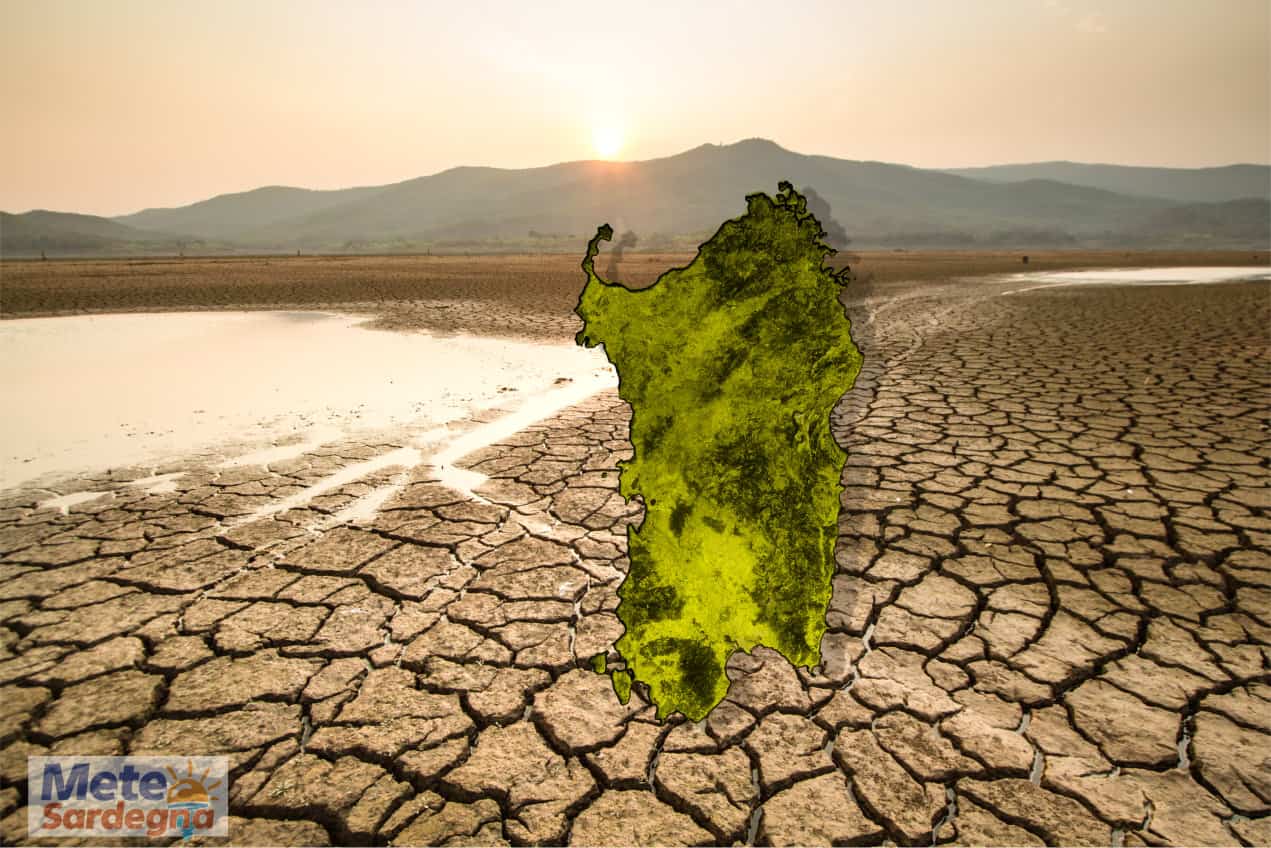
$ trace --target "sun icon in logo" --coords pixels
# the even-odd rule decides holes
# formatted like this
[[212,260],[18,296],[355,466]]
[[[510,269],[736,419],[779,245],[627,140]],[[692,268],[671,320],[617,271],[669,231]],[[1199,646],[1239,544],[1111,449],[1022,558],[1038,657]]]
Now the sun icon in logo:
[[167,790],[166,798],[169,809],[182,810],[187,811],[183,817],[181,831],[183,838],[188,839],[194,830],[194,810],[207,809],[215,798],[211,792],[222,784],[222,780],[207,781],[211,768],[206,769],[196,779],[192,760],[188,761],[186,777],[180,777],[170,766],[167,770],[173,781]]

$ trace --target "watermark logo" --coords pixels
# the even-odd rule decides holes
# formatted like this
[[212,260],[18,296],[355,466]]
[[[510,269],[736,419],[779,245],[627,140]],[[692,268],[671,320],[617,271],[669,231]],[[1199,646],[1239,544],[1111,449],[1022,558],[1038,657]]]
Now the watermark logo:
[[146,756],[78,757],[28,757],[28,835],[32,838],[65,838],[95,836],[162,838],[228,835],[228,757],[150,757]]

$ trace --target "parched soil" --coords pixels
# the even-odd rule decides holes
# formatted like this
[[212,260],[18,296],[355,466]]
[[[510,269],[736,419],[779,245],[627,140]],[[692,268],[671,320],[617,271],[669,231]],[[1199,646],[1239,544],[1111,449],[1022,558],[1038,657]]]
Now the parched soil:
[[[174,311],[217,309],[319,309],[374,314],[385,329],[411,329],[538,338],[560,338],[574,333],[572,314],[581,286],[580,256],[537,256],[269,257],[251,258],[28,261],[0,263],[0,317],[8,318],[105,312]],[[623,274],[639,285],[654,281],[658,273],[689,257],[644,254],[623,263]]]
[[[372,314],[384,329],[483,334],[553,339],[572,337],[580,325],[572,314],[583,282],[579,255],[461,256],[285,256],[214,258],[155,258],[0,262],[0,318],[11,318],[111,312],[302,308]],[[849,264],[862,279],[880,291],[920,283],[928,285],[962,277],[1082,268],[1271,264],[1271,253],[1227,251],[1013,251],[894,251],[843,252],[833,259],[835,265]],[[667,269],[688,264],[692,254],[633,254],[620,263],[618,277],[631,286],[646,286]],[[608,266],[604,252],[596,267]]]
[[[338,525],[332,516],[383,485],[392,468],[326,491],[319,485],[333,473],[396,449],[403,441],[331,445],[269,466],[219,469],[214,455],[189,461],[165,484],[127,484],[153,468],[82,478],[52,491],[8,492],[0,512],[0,840],[25,841],[26,756],[53,753],[227,754],[232,760],[231,841],[243,844],[881,844],[1268,844],[1271,831],[1271,285],[1054,288],[1004,296],[1011,285],[989,281],[889,283],[879,274],[849,291],[849,312],[866,367],[832,419],[847,454],[837,566],[820,667],[797,670],[765,648],[732,659],[729,696],[702,724],[656,720],[637,692],[625,708],[586,663],[620,636],[616,589],[627,570],[625,528],[641,514],[617,494],[617,462],[629,455],[629,408],[607,392],[462,461],[491,479],[469,498],[421,465],[372,519]],[[51,495],[89,489],[108,494],[62,511],[38,506]],[[246,522],[261,507],[316,486],[295,508]]]

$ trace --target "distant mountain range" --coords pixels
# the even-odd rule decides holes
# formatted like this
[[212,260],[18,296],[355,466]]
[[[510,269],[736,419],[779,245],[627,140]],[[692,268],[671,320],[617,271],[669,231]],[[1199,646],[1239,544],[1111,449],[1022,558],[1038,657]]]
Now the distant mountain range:
[[601,222],[640,234],[639,248],[691,248],[725,219],[742,213],[746,192],[775,190],[780,179],[813,188],[827,200],[857,247],[1004,247],[1008,246],[1267,247],[1271,244],[1271,166],[1245,165],[1198,169],[1163,169],[1059,162],[944,171],[794,153],[768,140],[752,139],[729,145],[704,145],[671,157],[640,162],[579,161],[523,170],[465,166],[391,185],[322,191],[276,186],[220,196],[184,207],[147,210],[113,219],[43,211],[0,216],[0,256],[38,255],[255,252],[333,252],[577,250]]
[[51,255],[113,253],[122,251],[142,253],[170,251],[176,241],[170,234],[143,230],[104,217],[39,210],[35,210],[22,214],[0,213],[0,256],[38,255],[42,250]]
[[1153,197],[1181,203],[1209,203],[1271,195],[1271,167],[1256,165],[1233,165],[1222,167],[1194,169],[1160,168],[1065,162],[1061,161],[946,170],[951,174],[999,183],[1018,182],[1029,180],[1047,180],[1143,197]]

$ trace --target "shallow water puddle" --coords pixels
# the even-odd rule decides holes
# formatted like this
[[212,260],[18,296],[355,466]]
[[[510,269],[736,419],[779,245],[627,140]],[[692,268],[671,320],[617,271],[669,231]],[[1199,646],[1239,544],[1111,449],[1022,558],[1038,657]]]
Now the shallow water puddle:
[[610,380],[611,369],[607,372],[599,372],[531,397],[517,409],[460,435],[427,460],[437,471],[442,484],[475,499],[483,500],[473,491],[488,479],[480,473],[457,467],[454,463],[480,449],[496,443],[566,408],[582,401],[601,390],[616,385],[616,375]]
[[93,501],[105,497],[113,497],[113,492],[108,490],[102,491],[81,491],[54,497],[40,501],[37,506],[38,509],[56,509],[63,515],[67,514],[70,508],[80,504]]
[[295,494],[268,503],[249,515],[231,522],[237,524],[258,520],[286,510],[304,505],[314,498],[353,482],[359,481],[379,471],[392,468],[412,468],[419,464],[421,457],[419,450],[411,447],[393,450],[367,460],[346,465],[336,472]]
[[[541,409],[540,398],[551,406],[562,385],[590,393],[616,384],[616,376],[601,353],[566,344],[547,344],[474,336],[440,337],[365,329],[362,318],[324,313],[267,312],[132,314],[0,321],[0,392],[7,412],[0,424],[0,489],[52,473],[74,473],[146,464],[212,450],[227,456],[226,445],[243,444],[234,465],[278,461],[336,437],[405,425],[440,428],[497,405]],[[286,438],[291,444],[246,453],[250,448]]]
[[1122,269],[1023,273],[1008,276],[1006,282],[1033,283],[1000,293],[1004,295],[1016,294],[1039,289],[1092,285],[1180,285],[1259,280],[1271,280],[1271,273],[1265,269],[1253,267],[1177,267],[1172,268]]
[[[460,467],[455,462],[528,427],[613,385],[612,371],[599,370],[576,381],[566,379],[563,386],[525,396],[520,403],[489,421],[467,429],[453,432],[445,427],[433,428],[414,437],[409,446],[396,449],[364,461],[351,464],[288,497],[267,503],[249,515],[233,520],[231,524],[249,523],[306,504],[316,497],[384,470],[401,469],[388,483],[377,487],[331,517],[323,526],[370,521],[379,509],[409,482],[411,470],[422,464],[432,469],[435,480],[472,500],[488,502],[474,490],[489,479],[484,474]],[[243,465],[245,459],[239,458],[222,465]],[[250,455],[259,459],[266,451]]]

